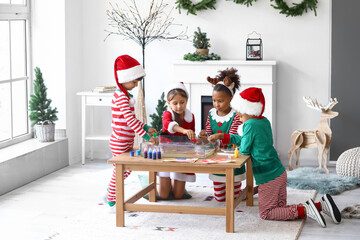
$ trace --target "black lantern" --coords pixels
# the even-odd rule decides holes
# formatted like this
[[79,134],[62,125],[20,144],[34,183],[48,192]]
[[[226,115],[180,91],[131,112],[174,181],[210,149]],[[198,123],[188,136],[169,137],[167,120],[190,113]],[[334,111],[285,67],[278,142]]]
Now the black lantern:
[[[246,44],[246,60],[262,60],[263,58],[263,52],[261,35],[254,31],[252,33],[248,34],[248,36]],[[256,37],[253,36],[256,35]]]

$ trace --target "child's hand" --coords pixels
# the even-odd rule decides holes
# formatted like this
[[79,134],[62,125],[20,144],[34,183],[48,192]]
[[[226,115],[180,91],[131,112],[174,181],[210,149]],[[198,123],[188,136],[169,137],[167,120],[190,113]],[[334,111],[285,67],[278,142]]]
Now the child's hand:
[[207,137],[206,129],[205,131],[204,129],[200,131],[199,135],[200,139],[202,137]]
[[208,142],[208,136],[206,132],[206,130],[201,130],[198,136],[197,142],[200,143],[202,143],[207,144]]
[[151,136],[153,136],[154,133],[158,134],[157,133],[157,132],[155,128],[149,128],[148,130],[148,134]]
[[159,140],[156,138],[152,136],[149,140],[149,142],[154,143],[152,144],[158,145],[159,144]]
[[208,137],[208,141],[213,142],[219,139],[223,139],[224,138],[224,134],[222,133],[216,133],[218,134],[214,134]]
[[185,129],[183,133],[183,134],[187,135],[190,140],[194,140],[195,138],[195,132],[193,130],[189,129]]

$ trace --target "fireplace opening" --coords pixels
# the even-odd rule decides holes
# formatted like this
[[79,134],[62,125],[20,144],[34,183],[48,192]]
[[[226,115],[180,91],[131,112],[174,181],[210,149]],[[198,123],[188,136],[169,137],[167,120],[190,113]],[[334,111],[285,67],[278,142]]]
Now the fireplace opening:
[[212,96],[201,96],[201,129],[206,129],[206,123],[208,116],[209,111],[213,108]]

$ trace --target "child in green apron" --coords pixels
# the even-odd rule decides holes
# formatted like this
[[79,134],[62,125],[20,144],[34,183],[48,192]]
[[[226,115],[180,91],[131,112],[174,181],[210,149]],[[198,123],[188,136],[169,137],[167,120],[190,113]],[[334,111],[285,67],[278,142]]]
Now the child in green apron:
[[[202,130],[200,134],[201,139],[205,136],[220,133],[237,134],[238,127],[242,124],[239,117],[231,106],[230,104],[236,90],[238,90],[240,85],[239,77],[235,68],[219,71],[219,75],[214,78],[207,77],[207,79],[214,87],[212,95],[213,101],[213,107],[209,112],[206,124],[206,130]],[[224,174],[210,174],[209,177],[213,182],[214,186],[214,196],[217,201],[225,201],[226,191],[226,178]],[[245,166],[235,169],[235,187],[234,192],[236,198],[241,194],[241,181],[245,179]]]

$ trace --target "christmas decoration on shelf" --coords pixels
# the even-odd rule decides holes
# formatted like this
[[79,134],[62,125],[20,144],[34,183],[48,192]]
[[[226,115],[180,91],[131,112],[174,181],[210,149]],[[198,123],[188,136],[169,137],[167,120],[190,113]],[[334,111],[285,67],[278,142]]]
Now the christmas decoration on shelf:
[[194,53],[187,53],[189,54],[185,54],[183,59],[185,60],[194,61],[200,61],[215,60],[219,60],[222,58],[218,55],[213,53],[207,55],[203,55]]
[[[248,36],[246,44],[246,60],[262,60],[263,58],[263,49],[261,35],[254,31],[252,33],[248,34]],[[250,36],[255,36],[255,35],[259,37],[252,37]]]
[[[276,9],[280,10],[280,14],[284,14],[288,17],[289,16],[301,16],[305,12],[307,13],[308,9],[314,12],[315,16],[318,16],[316,11],[318,0],[303,0],[299,3],[293,3],[293,7],[289,7],[285,1],[281,0],[269,0],[275,3],[270,5]],[[214,4],[215,6],[216,0],[203,0],[197,3],[198,4],[193,4],[191,0],[177,0],[176,3],[180,13],[181,13],[180,8],[187,10],[187,14],[192,13],[190,14],[196,15],[196,12],[209,9],[215,9]],[[258,0],[233,0],[233,2],[237,4],[246,5],[247,7],[252,6],[252,3]]]
[[196,12],[199,11],[210,9],[215,9],[214,5],[216,4],[216,0],[202,0],[199,2],[195,4],[193,4],[191,0],[178,0],[174,3],[178,5],[177,6],[176,8],[179,9],[179,13],[181,13],[181,9],[183,9],[187,10],[187,14],[191,13],[189,14],[197,15]]
[[151,127],[156,129],[158,131],[156,132],[160,132],[162,128],[162,120],[163,114],[167,109],[166,101],[164,98],[164,91],[158,101],[158,103],[156,109],[156,113],[151,114],[150,116],[151,120],[152,118]]
[[209,40],[211,39],[207,38],[207,33],[203,32],[201,32],[201,30],[198,26],[197,31],[194,32],[193,45],[196,49],[196,53],[202,55],[208,55],[209,49],[207,48],[211,47],[211,44],[209,42]]
[[212,53],[210,55],[208,54],[209,50],[208,48],[211,47],[210,40],[211,39],[207,38],[207,33],[203,32],[201,32],[201,30],[198,26],[197,31],[194,32],[193,45],[196,49],[195,53],[189,53],[184,55],[184,60],[197,61],[216,60],[220,60],[220,56],[216,54]]
[[39,141],[44,142],[54,141],[55,130],[55,126],[54,121],[58,120],[57,115],[58,112],[56,107],[54,108],[51,107],[52,100],[47,97],[47,88],[44,83],[44,82],[40,68],[37,67],[34,69],[35,73],[35,79],[33,85],[34,89],[34,93],[30,95],[29,108],[30,113],[29,117],[31,121],[31,126],[34,126],[36,136]]

